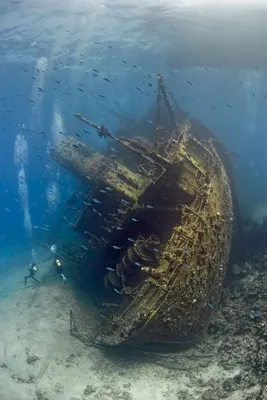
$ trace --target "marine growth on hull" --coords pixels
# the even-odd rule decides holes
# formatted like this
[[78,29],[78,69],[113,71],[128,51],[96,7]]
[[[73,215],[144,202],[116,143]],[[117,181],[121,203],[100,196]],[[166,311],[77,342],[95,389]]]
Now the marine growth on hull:
[[[70,136],[65,138],[51,150],[51,157],[80,181],[87,189],[71,198],[62,220],[85,239],[85,245],[79,246],[74,242],[65,243],[56,230],[50,244],[55,243],[61,255],[75,263],[77,276],[84,284],[96,289],[94,295],[102,311],[101,302],[105,304],[104,321],[101,328],[95,334],[94,341],[99,344],[116,345],[123,343],[130,345],[140,345],[148,343],[194,343],[206,329],[210,316],[218,301],[231,244],[233,217],[231,186],[223,163],[216,148],[216,140],[210,136],[203,137],[197,132],[198,126],[187,118],[176,119],[176,113],[166,89],[163,78],[159,73],[155,113],[156,121],[149,138],[139,134],[132,137],[115,136],[103,125],[99,126],[80,114],[73,115],[95,130],[100,137],[109,141],[108,151],[102,154],[95,151],[86,144]],[[75,222],[69,223],[68,211],[75,214]],[[81,204],[73,206],[78,197]]]

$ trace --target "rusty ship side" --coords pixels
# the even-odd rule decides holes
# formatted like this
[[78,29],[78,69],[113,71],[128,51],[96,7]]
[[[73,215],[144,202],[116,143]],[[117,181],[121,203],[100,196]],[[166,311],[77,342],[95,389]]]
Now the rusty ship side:
[[[51,157],[90,187],[92,193],[85,199],[82,213],[73,228],[87,239],[92,250],[98,254],[95,264],[89,269],[96,271],[94,279],[103,279],[111,308],[94,339],[97,343],[106,345],[158,343],[194,343],[206,329],[212,312],[218,301],[228,259],[231,244],[233,220],[233,208],[230,182],[213,140],[201,140],[193,135],[190,120],[178,125],[161,74],[158,79],[158,99],[163,99],[169,113],[173,128],[167,131],[160,126],[157,131],[160,135],[153,148],[148,148],[142,140],[114,136],[103,126],[98,126],[79,114],[74,115],[97,130],[99,136],[108,138],[129,152],[131,161],[127,162],[122,156],[107,157],[92,150],[85,144],[72,138],[66,138],[51,151]],[[82,264],[87,272],[90,262],[89,258]]]

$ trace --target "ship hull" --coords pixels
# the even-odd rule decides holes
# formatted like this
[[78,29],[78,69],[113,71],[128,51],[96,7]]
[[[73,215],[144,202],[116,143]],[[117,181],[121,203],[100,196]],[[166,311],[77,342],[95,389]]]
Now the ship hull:
[[[174,227],[169,239],[165,245],[159,262],[160,266],[156,271],[162,271],[156,279],[150,276],[142,284],[138,289],[136,296],[131,302],[127,300],[123,301],[110,320],[106,321],[103,328],[95,339],[99,344],[108,345],[115,345],[124,344],[138,346],[150,343],[160,343],[183,344],[194,343],[199,340],[207,328],[212,314],[217,306],[228,260],[232,237],[233,215],[232,189],[223,164],[211,142],[206,149],[202,146],[203,152],[207,151],[208,157],[203,157],[202,165],[199,156],[195,168],[191,167],[190,188],[195,188],[191,206],[182,207],[181,223]],[[179,175],[180,185],[184,186],[188,180],[188,170],[186,166]],[[194,161],[194,154],[188,147],[183,150]],[[208,169],[206,161],[209,157],[211,164]],[[205,184],[203,180],[210,182]]]

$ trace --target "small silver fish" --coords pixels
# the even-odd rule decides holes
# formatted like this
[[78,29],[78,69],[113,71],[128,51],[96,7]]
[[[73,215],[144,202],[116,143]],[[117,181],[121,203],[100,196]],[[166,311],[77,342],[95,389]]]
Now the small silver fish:
[[121,214],[126,214],[127,212],[126,211],[119,208],[116,210]]
[[152,125],[153,125],[153,121],[149,120],[147,122]]
[[122,231],[124,229],[118,226],[117,228],[116,226],[116,230]]
[[129,241],[133,243],[136,241],[132,238],[128,238],[128,242]]
[[105,268],[110,271],[114,271],[116,270],[110,267]]
[[80,247],[86,251],[90,251],[89,250],[86,246],[83,245]]
[[100,192],[105,194],[106,192],[107,194],[107,191],[102,189],[101,191],[100,189]]
[[215,308],[211,303],[207,303],[207,306],[210,308],[214,309]]
[[133,223],[134,222],[138,222],[139,221],[135,218],[132,218]]
[[114,289],[115,293],[120,294],[118,295],[122,295],[122,291],[115,288]]
[[156,252],[160,252],[160,250],[156,248],[153,248],[153,251]]
[[120,250],[121,248],[121,247],[114,245],[112,247],[117,250]]
[[99,200],[95,198],[93,198],[92,201],[97,204],[101,204],[102,202]]
[[139,267],[142,267],[144,265],[138,262],[135,262],[135,265]]
[[112,188],[110,187],[106,187],[104,188],[108,191],[112,191]]
[[130,202],[124,199],[121,199],[121,202],[126,205],[129,205],[130,203]]
[[154,207],[150,205],[146,205],[146,208],[153,209],[151,208],[155,208]]

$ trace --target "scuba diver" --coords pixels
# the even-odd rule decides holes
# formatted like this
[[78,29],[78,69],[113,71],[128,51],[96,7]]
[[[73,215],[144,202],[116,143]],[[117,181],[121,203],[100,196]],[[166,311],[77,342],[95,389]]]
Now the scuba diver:
[[57,272],[60,276],[64,284],[67,280],[68,279],[64,276],[63,272],[63,268],[61,263],[59,259],[57,258],[55,258],[53,264],[55,267]]
[[38,283],[40,283],[35,277],[36,272],[37,274],[38,268],[36,263],[30,263],[29,266],[29,275],[27,276],[25,276],[24,281],[24,285],[26,285],[27,281],[28,278],[32,278],[34,280]]

